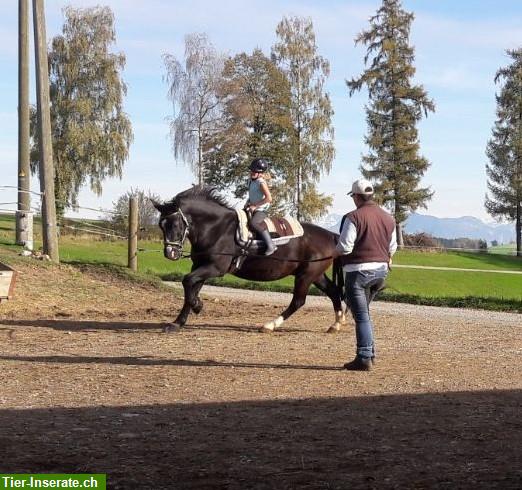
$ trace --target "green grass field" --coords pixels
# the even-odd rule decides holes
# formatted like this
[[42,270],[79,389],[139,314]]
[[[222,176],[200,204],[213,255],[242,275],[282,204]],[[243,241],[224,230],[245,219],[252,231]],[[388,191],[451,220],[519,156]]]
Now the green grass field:
[[[391,272],[387,281],[388,287],[380,299],[421,304],[473,307],[522,312],[522,275],[478,272],[408,269],[396,267]],[[484,253],[399,251],[394,258],[394,264],[472,269],[522,271],[522,259],[512,256]],[[127,245],[125,241],[88,240],[71,236],[65,236],[60,239],[60,257],[62,262],[73,264],[87,263],[104,265],[108,264],[125,267],[127,263]],[[190,271],[191,263],[188,259],[172,262],[163,258],[161,242],[139,241],[138,267],[141,274],[173,280],[177,280]],[[212,281],[213,284],[278,291],[292,291],[293,277],[267,283],[250,282],[228,275],[223,278]],[[14,217],[0,216],[0,257],[2,247],[18,249],[14,244]],[[35,236],[35,247],[41,245]]]
[[500,245],[492,247],[489,247],[488,251],[493,254],[512,255],[516,255],[516,246],[515,242],[507,245]]

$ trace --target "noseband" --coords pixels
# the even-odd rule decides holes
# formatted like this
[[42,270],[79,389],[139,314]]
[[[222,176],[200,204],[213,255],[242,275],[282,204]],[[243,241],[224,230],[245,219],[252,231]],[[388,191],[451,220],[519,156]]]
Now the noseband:
[[178,260],[182,256],[184,244],[188,235],[189,231],[189,223],[186,217],[180,208],[175,212],[171,213],[163,218],[162,217],[162,221],[172,216],[179,214],[181,218],[184,225],[184,231],[183,229],[181,240],[177,241],[169,241],[166,237],[165,231],[164,233],[164,239],[165,255],[171,260]]

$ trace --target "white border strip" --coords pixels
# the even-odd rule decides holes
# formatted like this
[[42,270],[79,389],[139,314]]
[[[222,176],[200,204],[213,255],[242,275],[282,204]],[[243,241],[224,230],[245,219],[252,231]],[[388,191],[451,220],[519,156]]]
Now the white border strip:
[[460,268],[442,267],[426,266],[408,265],[392,264],[392,269],[397,268],[423,269],[432,270],[453,271],[476,272],[494,273],[513,274],[518,274],[522,275],[522,271],[504,270],[496,270],[474,269]]

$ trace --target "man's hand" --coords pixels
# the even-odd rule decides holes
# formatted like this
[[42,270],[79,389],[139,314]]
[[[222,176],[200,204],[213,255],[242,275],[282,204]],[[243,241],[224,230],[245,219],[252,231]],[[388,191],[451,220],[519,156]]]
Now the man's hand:
[[342,255],[343,255],[341,251],[340,251],[336,248],[335,248],[332,253],[332,258],[335,259]]

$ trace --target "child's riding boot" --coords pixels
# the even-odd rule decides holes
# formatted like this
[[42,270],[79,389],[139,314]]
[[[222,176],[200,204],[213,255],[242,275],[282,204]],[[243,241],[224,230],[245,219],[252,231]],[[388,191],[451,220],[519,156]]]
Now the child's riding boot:
[[277,248],[273,243],[272,239],[268,231],[266,230],[260,232],[260,234],[267,246],[266,250],[264,254],[266,256],[273,254],[277,249]]

